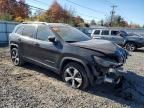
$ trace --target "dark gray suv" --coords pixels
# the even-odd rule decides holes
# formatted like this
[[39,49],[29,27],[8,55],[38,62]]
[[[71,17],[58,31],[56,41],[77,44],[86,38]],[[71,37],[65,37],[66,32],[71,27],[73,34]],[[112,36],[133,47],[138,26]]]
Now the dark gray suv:
[[108,41],[104,40],[93,40],[86,35],[75,28],[65,24],[54,23],[36,22],[35,23],[31,22],[27,22],[18,25],[10,35],[9,40],[11,55],[12,62],[17,66],[21,66],[23,63],[30,62],[43,67],[51,69],[54,72],[62,76],[63,80],[72,87],[75,88],[84,89],[88,87],[88,85],[93,85],[97,82],[106,82],[118,84],[120,81],[122,68],[121,68],[126,61],[128,53],[122,48]]
[[144,36],[140,36],[135,34],[131,35],[127,34],[126,32],[122,30],[110,29],[104,28],[106,29],[94,29],[91,35],[91,37],[95,39],[99,39],[108,40],[113,42],[125,48],[129,51],[134,51],[138,48],[144,47]]

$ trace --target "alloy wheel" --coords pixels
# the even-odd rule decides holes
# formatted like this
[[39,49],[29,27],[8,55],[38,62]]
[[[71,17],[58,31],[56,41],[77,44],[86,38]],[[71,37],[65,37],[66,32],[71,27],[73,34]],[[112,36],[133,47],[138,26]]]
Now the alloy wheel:
[[19,65],[19,59],[18,50],[16,49],[12,49],[11,56],[12,61],[14,64],[15,65]]
[[136,46],[132,43],[127,43],[125,48],[129,51],[134,51],[136,48]]
[[72,67],[68,67],[65,71],[64,74],[64,78],[67,83],[72,87],[75,88],[79,88],[82,84],[82,75],[81,74],[76,68]]

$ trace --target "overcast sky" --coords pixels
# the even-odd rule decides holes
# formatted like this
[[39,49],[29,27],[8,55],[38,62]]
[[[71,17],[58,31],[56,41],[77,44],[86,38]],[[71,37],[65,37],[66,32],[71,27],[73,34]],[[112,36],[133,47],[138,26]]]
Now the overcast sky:
[[[85,8],[79,6],[67,1],[67,0],[56,0],[64,7],[70,8],[70,7],[75,10],[75,15],[79,15],[87,21],[94,19],[97,21],[102,20],[100,19],[105,19],[105,17],[109,16],[112,8],[110,7],[113,5],[117,5],[117,8],[114,10],[117,12],[115,13],[120,15],[130,23],[130,22],[135,23],[142,25],[144,25],[144,0],[68,0],[80,5],[93,9],[94,10],[92,10]],[[52,3],[54,1],[52,0],[26,0],[27,3],[31,5],[45,9],[48,9]],[[42,2],[39,2],[40,1]]]

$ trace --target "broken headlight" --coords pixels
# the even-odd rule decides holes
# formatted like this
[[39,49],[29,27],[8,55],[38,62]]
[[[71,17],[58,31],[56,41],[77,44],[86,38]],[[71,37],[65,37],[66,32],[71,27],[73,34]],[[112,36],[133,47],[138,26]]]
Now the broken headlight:
[[114,60],[105,58],[101,58],[101,57],[94,56],[94,59],[96,63],[104,67],[117,67],[122,65],[122,63],[118,63]]

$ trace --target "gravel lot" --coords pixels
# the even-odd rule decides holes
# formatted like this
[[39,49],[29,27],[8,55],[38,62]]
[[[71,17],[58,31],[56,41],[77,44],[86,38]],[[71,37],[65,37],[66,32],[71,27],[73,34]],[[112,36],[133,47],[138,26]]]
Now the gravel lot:
[[124,75],[126,79],[123,83],[124,83],[122,87],[118,89],[116,89],[110,84],[97,85],[94,87],[88,88],[90,89],[86,91],[76,90],[69,87],[64,83],[62,82],[60,77],[49,70],[47,70],[31,64],[26,64],[22,67],[15,67],[11,62],[7,48],[0,48],[0,108],[27,108],[31,107],[36,108],[76,108],[80,107],[81,108],[122,108],[120,107],[129,108],[144,108],[144,49],[141,49],[136,52],[132,53],[132,55],[128,60],[126,66],[125,64],[125,69],[129,71],[128,72],[124,74]]

